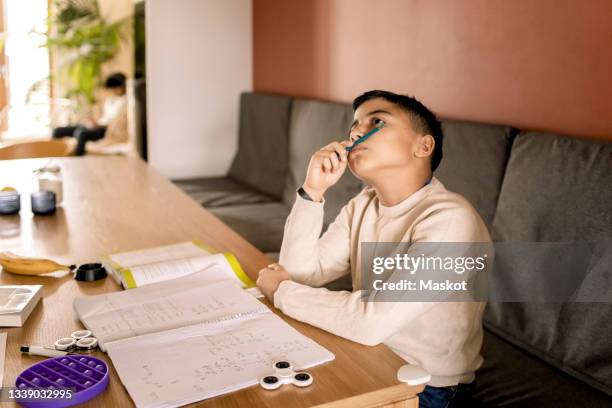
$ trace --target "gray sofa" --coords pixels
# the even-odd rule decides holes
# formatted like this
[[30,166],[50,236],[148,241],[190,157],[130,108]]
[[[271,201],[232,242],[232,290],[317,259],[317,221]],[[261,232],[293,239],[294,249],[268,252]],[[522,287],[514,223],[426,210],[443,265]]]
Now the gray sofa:
[[[481,214],[495,241],[561,241],[612,240],[612,143],[589,141],[555,135],[519,131],[506,126],[444,120],[444,158],[435,175],[450,189],[465,196]],[[475,396],[479,406],[517,406],[560,407],[571,406],[612,407],[612,303],[603,303],[489,303],[485,314],[484,364],[478,373]],[[285,219],[295,198],[295,191],[304,179],[310,155],[321,146],[344,137],[352,121],[352,110],[350,105],[262,94],[246,93],[241,96],[239,148],[227,177],[175,181],[177,185],[261,250],[275,259],[280,248]],[[364,186],[348,172],[326,195],[326,225],[333,220],[341,207]],[[612,300],[612,278],[609,273],[598,284]],[[351,288],[345,279],[330,286],[334,288]]]

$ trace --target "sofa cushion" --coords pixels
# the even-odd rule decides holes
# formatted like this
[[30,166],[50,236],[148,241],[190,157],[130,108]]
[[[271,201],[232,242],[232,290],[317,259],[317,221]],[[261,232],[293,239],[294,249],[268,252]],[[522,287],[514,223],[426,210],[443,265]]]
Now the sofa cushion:
[[287,97],[253,93],[244,93],[241,95],[240,108],[239,139],[238,151],[232,163],[228,174],[232,178],[263,193],[270,195],[278,199],[282,196],[288,163],[288,149],[287,140],[291,98]]
[[237,205],[264,203],[274,201],[273,197],[261,193],[232,179],[224,177],[216,178],[201,178],[178,180],[172,181],[181,189],[196,201],[206,208],[210,208]]
[[485,329],[482,353],[484,358],[484,363],[476,375],[476,385],[474,395],[475,402],[472,406],[493,407],[566,407],[573,406],[578,407],[587,406],[591,408],[609,407],[611,403],[610,397],[603,393],[588,386],[511,344]]
[[539,133],[526,133],[517,138],[512,147],[511,154],[501,192],[493,229],[494,239],[505,241],[559,241],[582,240],[612,240],[612,187],[612,143],[591,141]]
[[[539,133],[528,133],[519,136],[513,144],[493,223],[493,239],[499,241],[612,241],[612,143],[591,141]],[[502,336],[570,374],[612,395],[612,318],[612,303],[498,303],[490,302],[484,319],[489,326]],[[609,295],[608,299],[612,299],[612,284],[609,268],[602,268],[602,264],[594,262],[583,270],[575,270],[584,280],[576,292],[578,296],[596,287],[599,295]],[[610,259],[609,246],[606,253],[600,254],[600,259]],[[507,259],[503,262],[513,263],[521,260]]]
[[490,229],[492,222],[512,140],[513,129],[509,127],[451,120],[442,120],[444,136],[443,147],[443,158],[434,175],[449,189],[464,196],[474,206]]
[[[292,205],[296,196],[296,189],[300,187],[305,179],[310,158],[314,152],[333,141],[340,141],[346,139],[353,119],[352,107],[347,104],[295,99],[292,106],[289,133],[289,171],[285,185],[284,200],[288,205]],[[350,199],[361,191],[361,182],[347,170],[341,179],[325,194],[325,226],[333,221],[341,209]]]
[[290,207],[282,203],[276,202],[247,205],[237,205],[228,207],[212,208],[210,211],[262,252],[276,252],[280,251],[284,229],[286,219],[290,211]]

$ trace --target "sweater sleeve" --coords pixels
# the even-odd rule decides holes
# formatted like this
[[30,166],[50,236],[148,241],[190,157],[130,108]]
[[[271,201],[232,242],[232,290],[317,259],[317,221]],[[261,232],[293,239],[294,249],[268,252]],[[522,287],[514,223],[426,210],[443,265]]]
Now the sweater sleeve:
[[355,342],[372,346],[381,343],[403,327],[414,318],[424,313],[437,304],[433,302],[384,302],[366,301],[361,299],[362,292],[330,291],[324,288],[314,288],[288,280],[281,283],[274,296],[274,305],[289,316]]
[[[377,296],[385,297],[381,292],[372,291],[367,299],[363,299],[363,291],[348,292],[344,291],[332,291],[322,288],[314,288],[292,281],[283,281],[274,295],[274,305],[289,316],[350,340],[367,345],[375,345],[381,343],[404,327],[411,321],[436,306],[438,302],[394,302],[376,301]],[[417,235],[421,236],[418,242],[476,242],[488,239],[488,233],[482,233],[482,229],[471,214],[463,211],[451,211],[445,215],[439,214],[433,219],[427,220]],[[408,256],[420,256],[421,250],[417,253],[409,248]],[[431,249],[435,251],[426,255],[436,256],[435,249]],[[397,271],[398,276],[404,271]]]
[[352,211],[353,201],[346,205],[324,234],[320,237],[323,225],[324,203],[314,202],[304,199],[298,195],[290,214],[286,222],[279,259],[279,263],[287,270],[294,281],[317,287],[323,285],[349,273],[350,269],[350,222]]

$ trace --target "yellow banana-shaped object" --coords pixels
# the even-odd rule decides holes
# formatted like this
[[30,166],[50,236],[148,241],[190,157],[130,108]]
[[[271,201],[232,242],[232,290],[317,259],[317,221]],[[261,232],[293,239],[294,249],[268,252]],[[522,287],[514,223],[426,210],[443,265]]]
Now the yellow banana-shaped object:
[[71,265],[69,266],[60,264],[52,260],[35,258],[27,258],[19,256],[9,252],[0,252],[0,264],[5,272],[23,275],[37,275],[49,273],[62,270],[69,271],[75,269],[76,265]]

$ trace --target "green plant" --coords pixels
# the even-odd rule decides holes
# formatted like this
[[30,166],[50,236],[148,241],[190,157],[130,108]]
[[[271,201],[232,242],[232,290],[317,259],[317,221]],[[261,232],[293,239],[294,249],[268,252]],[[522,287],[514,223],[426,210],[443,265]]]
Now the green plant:
[[130,19],[126,18],[110,23],[101,15],[97,0],[53,0],[52,9],[45,46],[54,51],[58,51],[63,61],[60,67],[60,81],[64,81],[67,92],[66,97],[90,104],[95,103],[95,91],[100,82],[101,66],[114,58],[117,54],[124,38],[124,31]]

